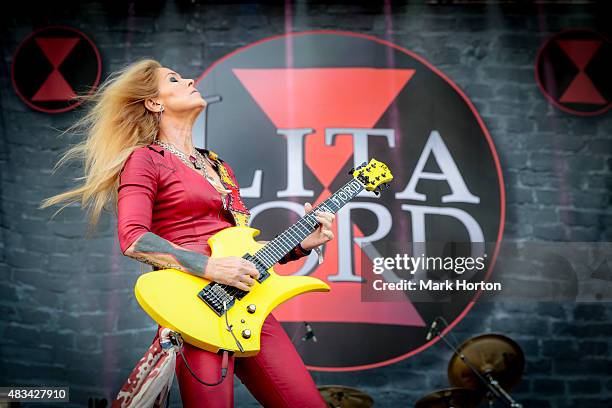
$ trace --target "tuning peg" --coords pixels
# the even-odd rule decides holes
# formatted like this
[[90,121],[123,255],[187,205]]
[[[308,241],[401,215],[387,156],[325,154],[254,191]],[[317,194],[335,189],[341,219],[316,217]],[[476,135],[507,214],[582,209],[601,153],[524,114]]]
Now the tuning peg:
[[353,173],[355,170],[356,169],[352,167],[349,171],[348,173],[349,175],[353,175]]

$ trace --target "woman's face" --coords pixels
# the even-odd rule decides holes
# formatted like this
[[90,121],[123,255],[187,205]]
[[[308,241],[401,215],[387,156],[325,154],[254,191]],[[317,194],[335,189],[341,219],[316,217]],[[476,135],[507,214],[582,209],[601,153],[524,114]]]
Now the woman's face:
[[206,102],[195,87],[193,79],[186,79],[174,71],[165,67],[158,68],[159,86],[159,96],[156,98],[157,102],[162,104],[164,108],[164,115],[168,112],[173,112],[182,113],[186,111],[196,110],[201,110],[206,106]]

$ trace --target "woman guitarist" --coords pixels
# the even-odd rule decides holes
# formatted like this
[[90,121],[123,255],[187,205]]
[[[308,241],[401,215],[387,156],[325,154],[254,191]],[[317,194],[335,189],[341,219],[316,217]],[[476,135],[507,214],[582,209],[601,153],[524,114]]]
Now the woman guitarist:
[[[238,256],[209,258],[211,251],[206,240],[222,229],[236,225],[236,218],[250,214],[236,193],[237,181],[230,166],[210,151],[193,147],[192,126],[206,103],[194,86],[194,82],[152,60],[141,60],[115,73],[93,94],[93,106],[74,127],[85,127],[87,136],[84,141],[67,151],[57,165],[77,156],[85,160],[85,182],[77,188],[45,200],[43,208],[62,202],[81,202],[82,207],[90,209],[90,225],[95,226],[105,205],[116,204],[119,244],[123,254],[160,269],[172,268],[248,291],[259,274],[250,262]],[[322,407],[326,406],[294,346],[278,321],[270,313],[261,330],[261,351],[254,357],[235,358],[209,352],[184,343],[183,350],[188,366],[179,358],[175,361],[182,402],[185,407],[233,407],[233,373],[237,375],[259,402],[266,407]],[[117,397],[114,406],[133,406],[132,401],[155,401],[154,405],[166,403],[169,390],[152,386],[156,371],[147,366],[160,355],[159,329],[150,349],[137,366]],[[309,254],[312,249],[334,238],[331,228],[335,215],[320,211],[316,217],[321,226],[292,250],[280,263],[291,261]],[[222,364],[227,370],[227,378],[218,385],[204,386],[199,380],[209,383],[218,382]],[[306,202],[304,211],[312,211],[312,206]]]

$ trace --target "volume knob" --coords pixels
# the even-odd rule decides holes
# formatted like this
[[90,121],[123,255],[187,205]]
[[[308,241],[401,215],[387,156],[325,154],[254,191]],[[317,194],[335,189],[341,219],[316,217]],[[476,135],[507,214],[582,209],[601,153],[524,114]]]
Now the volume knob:
[[248,329],[244,329],[241,334],[244,339],[249,339],[251,336],[251,331]]
[[247,312],[251,314],[255,313],[256,309],[256,305],[254,304],[249,304],[247,307]]

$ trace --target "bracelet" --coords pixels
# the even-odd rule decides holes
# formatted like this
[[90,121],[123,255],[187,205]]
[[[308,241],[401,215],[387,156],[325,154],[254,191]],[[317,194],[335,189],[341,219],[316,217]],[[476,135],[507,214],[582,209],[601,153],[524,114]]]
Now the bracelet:
[[304,249],[301,244],[302,243],[297,243],[299,244],[295,247],[302,253],[302,256],[306,256],[310,254],[312,251],[312,249],[308,250]]
[[284,264],[288,262],[297,260],[305,256],[307,256],[313,251],[304,249],[301,245],[301,243],[298,243],[294,248],[281,259],[279,261],[280,264]]

